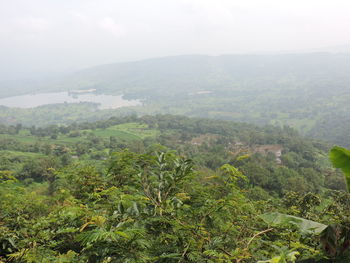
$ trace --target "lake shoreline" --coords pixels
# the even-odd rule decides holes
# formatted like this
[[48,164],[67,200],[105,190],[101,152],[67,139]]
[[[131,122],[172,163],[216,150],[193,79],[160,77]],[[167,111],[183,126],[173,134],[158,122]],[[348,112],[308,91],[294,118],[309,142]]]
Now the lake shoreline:
[[90,93],[83,93],[59,92],[54,92],[52,93],[45,93],[29,94],[17,96],[8,97],[4,98],[0,98],[0,106],[3,106],[11,108],[35,108],[41,106],[54,104],[67,103],[75,103],[88,102],[98,104],[98,108],[101,110],[106,109],[115,109],[123,107],[134,106],[138,106],[142,105],[141,101],[136,99],[132,100],[127,100],[123,98],[123,95],[110,95]]

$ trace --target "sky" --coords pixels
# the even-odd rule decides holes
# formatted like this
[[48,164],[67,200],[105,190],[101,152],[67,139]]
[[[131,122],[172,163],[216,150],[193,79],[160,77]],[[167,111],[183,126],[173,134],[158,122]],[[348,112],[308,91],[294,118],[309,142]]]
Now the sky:
[[211,55],[302,50],[350,44],[350,1],[346,0],[122,0],[0,0],[0,80],[66,72],[101,64],[137,60],[154,57],[188,54],[206,54]]

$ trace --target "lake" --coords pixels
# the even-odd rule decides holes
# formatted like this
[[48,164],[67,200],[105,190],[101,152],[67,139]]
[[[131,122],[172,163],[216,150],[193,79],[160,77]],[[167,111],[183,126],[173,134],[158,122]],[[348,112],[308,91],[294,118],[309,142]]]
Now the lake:
[[114,109],[126,106],[137,106],[142,104],[139,100],[129,100],[123,99],[122,95],[118,96],[112,95],[96,94],[92,93],[74,94],[66,92],[57,92],[55,93],[44,93],[25,95],[9,97],[0,99],[0,105],[8,107],[25,108],[32,108],[44,105],[62,103],[73,103],[86,102],[95,103],[99,104],[99,109]]

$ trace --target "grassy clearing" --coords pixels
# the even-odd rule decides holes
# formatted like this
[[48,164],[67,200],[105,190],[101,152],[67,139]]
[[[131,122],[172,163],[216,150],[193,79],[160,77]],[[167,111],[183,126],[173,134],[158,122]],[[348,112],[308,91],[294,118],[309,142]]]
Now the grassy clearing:
[[67,146],[75,144],[79,142],[83,142],[88,139],[89,134],[93,134],[104,139],[108,139],[112,136],[125,141],[134,141],[141,140],[147,137],[156,137],[161,131],[154,129],[150,129],[147,124],[133,123],[127,123],[109,127],[105,129],[88,130],[84,130],[80,131],[81,135],[76,137],[72,137],[65,135],[60,134],[57,139],[53,139],[49,137],[40,137],[34,136],[30,134],[29,130],[21,130],[19,134],[9,135],[0,135],[0,138],[5,139],[11,139],[16,140],[22,143],[33,144],[37,143],[58,144],[67,145]]
[[2,134],[1,136],[0,134],[0,138],[7,139],[12,139],[20,141],[18,142],[27,143],[34,143],[39,140],[38,139],[37,137],[29,135],[20,135],[22,134],[14,135]]
[[54,144],[72,144],[82,140],[84,138],[80,137],[76,137],[60,136],[56,139],[52,139],[49,137],[39,137],[31,135],[25,135],[19,134],[13,135],[9,135],[5,134],[7,135],[0,135],[0,138],[5,139],[11,139],[16,140],[23,143],[34,144],[37,142],[43,143]]
[[78,141],[83,141],[85,138],[83,136],[75,137],[64,136],[60,135],[57,139],[46,138],[45,141],[51,144],[69,144],[74,144],[80,142]]
[[154,137],[158,135],[159,131],[155,129],[150,129],[146,124],[134,123],[127,123],[125,124],[116,125],[105,129],[87,130],[85,131],[90,132],[99,137],[108,138],[111,136],[114,136],[123,140],[130,141],[143,139],[147,137]]
[[25,152],[16,151],[2,150],[4,151],[0,151],[1,156],[2,155],[5,155],[10,158],[13,157],[21,157],[32,158],[36,158],[45,157],[45,155],[41,153]]
[[106,128],[108,129],[104,129],[90,130],[90,132],[99,137],[106,138],[113,136],[123,140],[130,141],[134,140],[138,140],[142,139],[140,137],[130,133],[118,130],[114,130],[110,128]]
[[122,124],[113,126],[108,129],[113,130],[117,130],[129,133],[130,134],[134,135],[142,139],[146,138],[147,137],[155,137],[161,132],[158,130],[154,129],[150,129],[147,124],[133,123],[125,123],[127,124]]

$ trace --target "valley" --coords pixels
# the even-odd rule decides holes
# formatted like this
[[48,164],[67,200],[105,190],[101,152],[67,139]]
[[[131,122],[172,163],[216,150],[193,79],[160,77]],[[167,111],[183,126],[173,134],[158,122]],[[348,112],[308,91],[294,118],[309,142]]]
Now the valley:
[[[253,123],[259,125],[270,124],[281,127],[287,125],[296,129],[305,136],[321,139],[344,146],[349,146],[349,104],[347,103],[350,98],[347,92],[350,73],[350,56],[346,53],[308,53],[302,54],[267,55],[226,55],[214,57],[206,56],[177,56],[106,65],[84,70],[61,79],[36,86],[35,91],[66,92],[70,90],[92,90],[93,93],[78,95],[90,97],[84,103],[68,105],[48,105],[29,109],[30,111],[6,107],[0,107],[0,123],[22,123],[26,125],[36,125],[65,124],[77,121],[94,121],[104,118],[129,114],[145,115],[152,114],[170,114]],[[20,104],[21,99],[14,98],[15,102]],[[102,103],[101,107],[90,102]],[[30,98],[22,97],[26,100],[36,101]],[[124,93],[123,97],[113,98]],[[6,106],[17,105],[2,103]],[[3,97],[3,101],[12,99]],[[41,105],[33,103],[32,107]],[[61,103],[68,99],[61,99]]]

